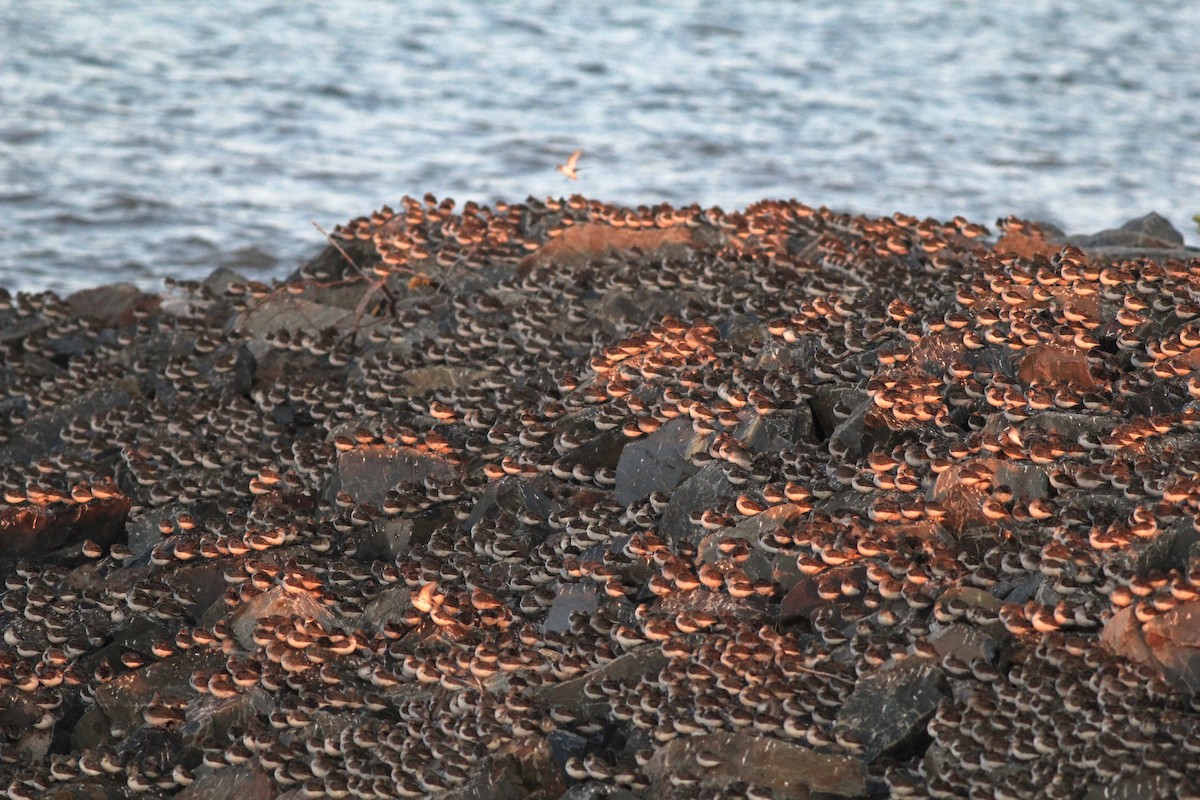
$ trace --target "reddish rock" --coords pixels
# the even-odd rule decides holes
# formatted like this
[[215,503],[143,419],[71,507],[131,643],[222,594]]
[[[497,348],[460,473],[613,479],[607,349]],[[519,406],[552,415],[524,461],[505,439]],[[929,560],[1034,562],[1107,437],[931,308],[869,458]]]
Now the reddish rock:
[[1061,247],[1046,240],[1044,232],[1033,223],[1024,223],[1020,228],[1010,227],[996,243],[993,248],[996,253],[1014,253],[1024,258],[1032,258],[1039,255],[1049,257],[1058,253]]
[[1200,600],[1177,605],[1174,609],[1143,624],[1138,622],[1131,607],[1122,609],[1105,624],[1101,637],[1102,644],[1116,654],[1151,666],[1176,687],[1189,692],[1200,691]]
[[89,538],[103,545],[111,544],[121,538],[131,502],[128,498],[120,497],[106,500],[97,500],[82,504],[64,503],[43,506],[31,504],[8,507],[0,511],[0,547],[5,557],[34,557],[44,555],[63,546],[81,543]]
[[521,262],[521,271],[526,272],[534,266],[552,262],[583,263],[610,252],[636,249],[646,252],[672,247],[694,247],[696,242],[691,229],[681,226],[666,228],[620,228],[593,222],[572,226]]
[[1098,385],[1090,372],[1088,360],[1085,351],[1075,348],[1068,348],[1049,343],[1035,345],[1024,350],[1017,375],[1024,384],[1029,385],[1036,383],[1044,385],[1059,383],[1070,384],[1082,389],[1090,389]]

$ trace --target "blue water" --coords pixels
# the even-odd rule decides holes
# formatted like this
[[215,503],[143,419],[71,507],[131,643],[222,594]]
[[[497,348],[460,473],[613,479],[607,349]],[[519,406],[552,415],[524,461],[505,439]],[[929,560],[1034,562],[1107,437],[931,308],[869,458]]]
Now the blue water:
[[[788,197],[850,210],[992,220],[1008,212],[1047,219],[1074,231],[1092,231],[1156,209],[1195,241],[1191,215],[1200,211],[1200,5],[1186,0],[1004,3],[666,2],[644,7],[554,2],[514,4],[435,1],[307,4],[253,0],[179,4],[0,1],[0,286],[63,290],[120,279],[158,287],[163,276],[199,277],[224,264],[258,279],[284,275],[322,246],[314,221],[326,228],[415,192],[489,201],[580,192],[614,202],[743,205],[764,197]],[[553,168],[575,147],[584,148],[579,182],[569,182]]]

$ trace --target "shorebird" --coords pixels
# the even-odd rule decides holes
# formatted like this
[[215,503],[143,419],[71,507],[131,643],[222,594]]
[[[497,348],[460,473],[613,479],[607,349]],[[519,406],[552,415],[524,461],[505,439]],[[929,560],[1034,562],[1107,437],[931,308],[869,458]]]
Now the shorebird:
[[556,171],[560,172],[566,177],[572,180],[577,180],[578,176],[576,170],[577,163],[583,152],[580,148],[570,154],[565,164],[556,165]]

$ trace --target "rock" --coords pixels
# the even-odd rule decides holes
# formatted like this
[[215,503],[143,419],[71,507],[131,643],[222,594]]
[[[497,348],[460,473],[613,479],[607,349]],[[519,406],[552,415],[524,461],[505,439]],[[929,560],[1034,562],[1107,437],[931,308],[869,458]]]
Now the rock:
[[843,595],[832,601],[822,599],[818,593],[818,585],[824,581],[845,579],[855,581],[860,585],[865,581],[865,571],[863,567],[850,564],[830,568],[816,577],[801,576],[783,598],[780,611],[782,619],[793,619],[800,617],[810,619],[818,609],[840,609],[844,607],[861,607],[860,598]]
[[70,733],[70,745],[73,750],[78,751],[95,749],[112,741],[111,730],[112,722],[97,705],[93,704],[79,718]]
[[590,700],[583,695],[584,684],[609,679],[625,680],[645,675],[653,675],[669,662],[658,645],[643,645],[619,656],[615,659],[588,673],[562,682],[541,687],[535,693],[544,703],[561,705],[570,710],[591,713],[607,708],[607,702]]
[[1180,690],[1188,692],[1200,692],[1200,600],[1179,604],[1173,609],[1144,623],[1138,622],[1131,607],[1123,608],[1107,621],[1101,633],[1101,644],[1113,653],[1150,666]]
[[39,800],[117,800],[127,796],[123,781],[119,786],[114,780],[101,780],[97,779],[84,783],[75,783],[63,785],[53,785],[39,795]]
[[564,770],[564,766],[571,757],[584,755],[588,741],[584,736],[562,729],[550,732],[546,737],[550,747],[552,760],[560,770]]
[[547,611],[547,615],[542,627],[544,633],[568,631],[570,627],[570,616],[577,612],[589,614],[599,606],[599,591],[595,583],[587,583],[566,583],[559,586],[557,595]]
[[845,453],[844,459],[851,460],[857,458],[870,449],[873,438],[867,434],[872,426],[867,418],[873,407],[872,400],[860,400],[851,410],[849,416],[837,423],[830,434],[829,443],[831,450],[836,449]]
[[383,590],[365,606],[359,618],[359,623],[369,630],[380,630],[387,622],[396,620],[400,615],[412,608],[411,594],[412,590],[401,584],[388,587]]
[[296,615],[308,618],[330,630],[335,622],[333,614],[324,606],[308,594],[290,594],[280,585],[258,595],[249,602],[237,607],[230,616],[230,626],[235,637],[248,651],[254,647],[253,631],[262,617],[279,615],[285,617]]
[[178,569],[171,580],[179,595],[193,604],[190,608],[193,613],[200,614],[222,598],[228,587],[224,579],[222,565],[214,560],[207,560],[206,562]]
[[387,493],[403,482],[422,483],[426,477],[433,476],[446,482],[457,476],[454,468],[441,457],[408,447],[394,447],[386,445],[362,445],[339,455],[336,474],[326,487],[326,494],[330,499],[340,491],[345,491],[359,503],[369,503],[378,508],[382,505]]
[[682,254],[696,242],[691,229],[683,226],[664,228],[637,229],[619,228],[600,223],[584,223],[570,228],[529,256],[521,263],[520,271],[527,274],[534,266],[550,263],[581,264],[594,260],[607,253],[636,249],[651,255]]
[[683,611],[703,611],[718,617],[727,616],[748,622],[761,617],[768,606],[768,601],[764,598],[755,597],[747,598],[736,598],[724,593],[701,590],[695,590],[686,592],[675,592],[659,600],[659,608],[663,614],[676,615]]
[[1183,237],[1168,220],[1153,211],[1143,216],[1129,220],[1118,228],[1102,230],[1094,234],[1068,237],[1071,242],[1086,249],[1090,247],[1161,248],[1181,247],[1184,243]]
[[593,472],[600,467],[617,468],[624,449],[630,441],[620,430],[608,430],[597,435],[561,457],[563,464],[572,469],[578,463]]
[[202,281],[202,285],[214,296],[223,296],[232,284],[245,284],[249,281],[245,276],[227,267],[222,266],[216,268]]
[[249,339],[247,345],[255,358],[260,358],[272,348],[266,337],[279,330],[288,330],[293,337],[298,333],[317,335],[327,328],[338,328],[352,321],[353,312],[348,310],[299,298],[280,292],[269,296],[236,318],[232,326]]
[[[971,619],[973,609],[980,609],[984,611],[993,613],[998,612],[1004,603],[991,593],[974,587],[957,586],[949,589],[940,595],[939,602],[946,603],[953,599],[958,598],[965,602],[968,608],[967,618]],[[997,621],[981,626],[976,623],[972,623],[971,630],[985,634],[998,643],[1007,640],[1010,636],[1002,622]]]
[[1144,774],[1121,775],[1102,787],[1093,787],[1083,796],[1085,800],[1159,800],[1170,797],[1194,797],[1200,790],[1200,783],[1193,776],[1185,776],[1182,781],[1165,774],[1148,772]]
[[29,759],[40,759],[48,751],[53,731],[35,729],[34,724],[38,722],[44,712],[34,701],[34,697],[18,690],[11,686],[0,687],[0,726],[11,738],[13,749]]
[[948,683],[941,670],[926,663],[915,662],[910,659],[861,677],[838,714],[833,732],[843,731],[856,733],[865,744],[865,758],[869,763],[886,754],[897,755],[916,745],[926,736],[925,726],[941,700],[949,695]]
[[974,658],[982,658],[990,662],[994,660],[1000,648],[999,642],[973,625],[958,623],[951,623],[931,633],[928,639],[942,658],[950,654],[968,665]]
[[1181,246],[1185,244],[1183,235],[1165,218],[1152,211],[1144,216],[1132,219],[1123,224],[1119,230],[1132,232],[1164,242],[1167,246]]
[[[704,788],[720,789],[738,781],[765,786],[779,799],[802,800],[817,797],[859,797],[866,794],[866,770],[862,761],[852,757],[819,753],[807,747],[774,739],[727,733],[714,733],[677,738],[656,750],[644,770],[651,780],[653,796],[671,795],[671,788],[666,779],[672,772],[687,771],[696,774]],[[703,750],[720,755],[724,762],[697,773],[695,755]]]
[[465,785],[441,794],[442,800],[523,800],[527,798],[556,798],[561,796],[566,788],[564,776],[552,757],[550,744],[545,737],[535,737],[532,742],[528,740],[515,745],[491,760],[486,770],[477,771]]
[[198,693],[189,684],[192,674],[199,669],[212,670],[224,664],[224,656],[218,651],[193,649],[178,654],[170,659],[146,665],[136,670],[126,672],[96,689],[94,693],[96,703],[114,725],[128,731],[135,730],[144,724],[142,713],[155,694],[185,699],[195,697]]
[[117,283],[109,285],[82,290],[69,295],[65,301],[73,317],[87,320],[94,329],[130,326],[136,324],[135,311],[151,313],[158,309],[162,300],[156,295],[144,293],[134,285],[129,283]]
[[640,796],[628,790],[618,787],[593,781],[589,781],[571,786],[559,800],[640,800]]
[[516,516],[528,511],[538,514],[542,519],[548,519],[550,515],[563,509],[562,504],[552,499],[547,492],[553,484],[548,478],[540,476],[529,479],[507,476],[499,480],[490,482],[480,494],[464,526],[468,531],[486,517],[503,511]]
[[816,430],[824,432],[824,438],[828,438],[838,427],[848,420],[848,416],[861,409],[862,413],[859,424],[863,422],[870,403],[867,393],[859,388],[854,388],[824,384],[815,388],[812,398],[808,402]]
[[87,418],[96,413],[140,404],[143,400],[137,379],[130,375],[116,380],[98,382],[75,394],[63,402],[31,412],[17,431],[10,435],[8,443],[0,447],[0,462],[7,463],[26,464],[44,457],[64,444],[62,433],[71,421],[78,417]]
[[699,436],[694,432],[690,419],[677,418],[669,421],[655,432],[627,444],[622,451],[616,467],[616,485],[615,490],[617,502],[626,505],[645,498],[655,491],[670,492],[699,470],[691,463],[690,456],[706,447],[711,436]]
[[1039,384],[1043,386],[1058,382],[1072,385],[1082,389],[1090,389],[1098,384],[1091,374],[1089,362],[1085,351],[1049,343],[1041,343],[1028,348],[1021,355],[1018,370],[1018,377],[1026,385]]
[[0,552],[7,558],[38,558],[64,546],[75,546],[90,538],[99,543],[112,544],[123,532],[124,522],[132,504],[128,498],[119,497],[106,500],[96,500],[86,503],[62,503],[45,506],[30,504],[6,507],[0,510]]
[[440,515],[430,517],[423,514],[420,518],[406,517],[384,517],[373,520],[368,527],[356,529],[345,536],[344,541],[352,542],[355,548],[356,558],[393,561],[398,557],[403,557],[410,553],[414,544],[427,542],[430,534],[440,520]]
[[453,390],[471,386],[476,384],[489,374],[488,371],[455,366],[435,365],[406,370],[400,376],[410,388],[409,396],[416,397],[427,393]]
[[278,794],[278,789],[268,773],[263,770],[256,762],[251,761],[236,767],[228,767],[217,771],[199,774],[194,782],[175,796],[184,800],[228,800],[233,797],[239,800],[273,800]]
[[181,731],[182,739],[197,750],[208,737],[223,745],[230,742],[229,728],[235,725],[244,729],[251,718],[267,715],[276,708],[275,700],[260,686],[252,686],[233,697],[221,699],[208,695],[203,695],[193,700],[189,707],[188,719]]
[[607,291],[599,303],[596,312],[598,327],[606,333],[618,337],[622,328],[642,326],[653,320],[676,312],[696,296],[696,292],[679,289],[668,291],[660,291],[652,289],[646,289],[633,293],[618,291]]
[[689,520],[693,511],[709,509],[722,500],[737,496],[720,466],[715,463],[710,463],[688,478],[673,492],[667,507],[664,511],[660,525],[660,534],[672,541],[695,535],[700,528]]
[[812,410],[805,404],[801,404],[793,408],[780,409],[766,416],[753,414],[733,431],[732,435],[753,452],[758,453],[784,451],[794,449],[798,443],[814,441],[814,426]]
[[720,539],[729,537],[745,539],[752,545],[750,556],[740,567],[751,579],[768,579],[780,584],[781,593],[787,591],[801,578],[794,554],[780,554],[772,559],[756,545],[765,535],[782,527],[793,525],[803,516],[799,507],[791,503],[785,503],[770,508],[763,512],[744,520],[731,528],[709,534],[700,540],[698,556],[702,562],[713,564],[724,558],[717,547]]

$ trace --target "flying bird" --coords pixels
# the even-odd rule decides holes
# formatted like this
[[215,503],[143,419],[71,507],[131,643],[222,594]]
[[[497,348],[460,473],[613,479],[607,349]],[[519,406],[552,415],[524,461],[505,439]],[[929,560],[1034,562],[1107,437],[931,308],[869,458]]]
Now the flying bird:
[[556,165],[556,171],[558,171],[571,180],[577,180],[578,176],[576,171],[576,167],[578,160],[584,151],[575,149],[569,156],[565,164]]

